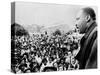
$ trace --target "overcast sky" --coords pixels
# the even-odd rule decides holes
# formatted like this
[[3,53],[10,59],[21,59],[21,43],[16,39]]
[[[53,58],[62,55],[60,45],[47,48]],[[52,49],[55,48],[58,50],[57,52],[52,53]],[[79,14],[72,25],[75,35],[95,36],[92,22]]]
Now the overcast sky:
[[[35,24],[47,26],[51,26],[59,24],[67,24],[71,26],[73,26],[75,22],[75,18],[78,12],[83,6],[75,5],[55,4],[38,3],[28,2],[16,2],[15,7],[15,22],[22,25],[30,25]],[[14,23],[13,20],[12,23]]]

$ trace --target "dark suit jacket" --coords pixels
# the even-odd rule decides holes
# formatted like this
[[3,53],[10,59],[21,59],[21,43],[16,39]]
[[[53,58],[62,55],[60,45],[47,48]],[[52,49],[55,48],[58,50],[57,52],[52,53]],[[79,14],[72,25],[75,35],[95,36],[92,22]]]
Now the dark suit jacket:
[[80,65],[80,69],[83,69],[88,68],[86,69],[91,68],[97,68],[97,25],[94,21],[94,24],[93,22],[87,30],[85,34],[81,40],[80,45],[81,43],[81,48],[79,52],[76,57],[77,60],[78,58]]

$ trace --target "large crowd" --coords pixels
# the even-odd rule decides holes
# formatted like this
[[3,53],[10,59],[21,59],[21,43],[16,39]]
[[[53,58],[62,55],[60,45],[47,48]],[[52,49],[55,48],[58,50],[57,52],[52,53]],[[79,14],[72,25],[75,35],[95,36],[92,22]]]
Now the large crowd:
[[73,33],[69,33],[58,35],[49,35],[46,33],[47,34],[43,34],[37,35],[39,34],[34,34],[31,36],[15,36],[15,37],[11,39],[12,45],[14,48],[13,47],[11,51],[12,55],[11,66],[13,72],[18,73],[36,72],[53,71],[59,71],[72,70],[79,69],[79,63],[75,57],[75,56],[80,49],[80,39],[77,34]]

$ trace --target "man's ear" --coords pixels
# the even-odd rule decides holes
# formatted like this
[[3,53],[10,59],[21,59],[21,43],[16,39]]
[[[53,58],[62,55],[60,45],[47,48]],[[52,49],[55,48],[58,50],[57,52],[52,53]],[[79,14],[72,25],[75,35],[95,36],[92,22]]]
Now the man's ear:
[[90,22],[91,18],[90,15],[87,15],[86,17],[86,21],[87,23]]

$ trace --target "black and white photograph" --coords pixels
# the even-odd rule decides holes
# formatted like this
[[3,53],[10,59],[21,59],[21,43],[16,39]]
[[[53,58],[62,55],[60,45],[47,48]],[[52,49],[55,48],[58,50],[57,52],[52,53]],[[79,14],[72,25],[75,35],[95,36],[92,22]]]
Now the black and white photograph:
[[95,6],[76,5],[68,4],[61,4],[49,3],[29,2],[23,2],[18,1],[14,2],[11,2],[11,72],[14,73],[20,74],[21,73],[32,73],[41,72],[68,71],[73,70],[73,71],[77,70],[96,69],[98,68],[98,47],[97,49],[98,43],[98,34],[97,36],[98,30],[97,31],[98,22],[97,7]]

